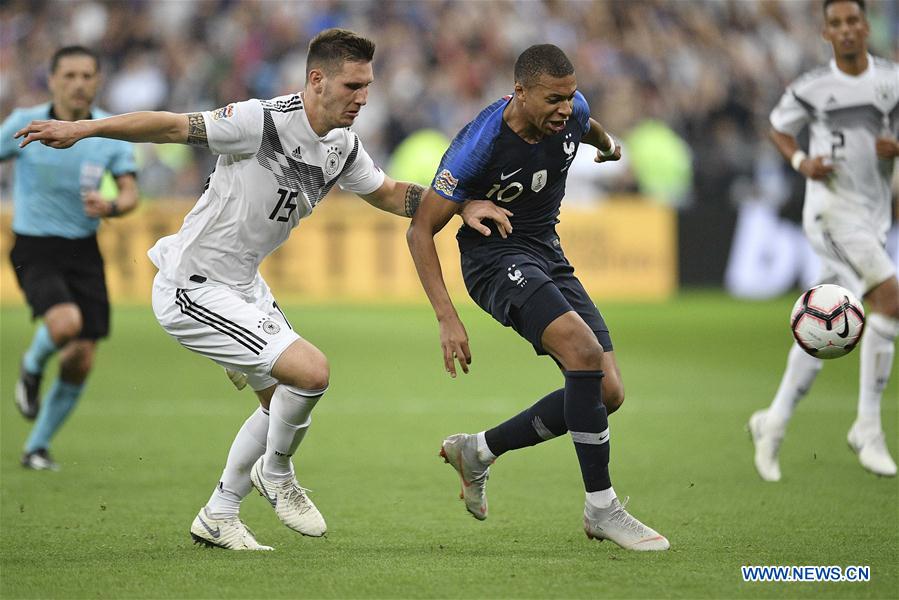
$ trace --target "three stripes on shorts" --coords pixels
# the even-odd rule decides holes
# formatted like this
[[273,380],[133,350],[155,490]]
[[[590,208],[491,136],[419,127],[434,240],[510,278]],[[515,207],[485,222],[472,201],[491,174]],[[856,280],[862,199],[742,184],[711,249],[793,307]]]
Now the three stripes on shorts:
[[199,322],[209,326],[230,337],[257,355],[261,354],[262,349],[267,345],[266,341],[251,331],[219,314],[214,312],[190,299],[186,290],[178,288],[176,292],[176,303],[184,314]]

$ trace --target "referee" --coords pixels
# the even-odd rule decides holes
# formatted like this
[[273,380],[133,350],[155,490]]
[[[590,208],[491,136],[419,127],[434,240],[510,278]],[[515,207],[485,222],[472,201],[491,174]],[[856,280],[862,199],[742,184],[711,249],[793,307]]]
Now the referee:
[[[53,101],[28,108],[18,108],[0,125],[0,160],[16,159],[14,170],[14,244],[10,257],[19,283],[35,319],[42,319],[23,358],[15,391],[16,405],[26,419],[36,420],[24,448],[22,466],[36,470],[59,469],[49,453],[50,442],[70,414],[82,392],[93,363],[97,340],[108,336],[110,311],[103,262],[95,237],[101,218],[117,217],[134,210],[138,201],[133,146],[126,142],[96,138],[84,140],[64,152],[37,144],[20,149],[12,134],[33,119],[86,120],[109,115],[91,107],[100,82],[99,57],[91,50],[77,45],[57,49],[51,60],[48,82]],[[60,350],[60,371],[41,404],[40,386],[46,360]],[[116,180],[120,195],[111,202],[104,201],[97,192],[102,178],[108,170]]]

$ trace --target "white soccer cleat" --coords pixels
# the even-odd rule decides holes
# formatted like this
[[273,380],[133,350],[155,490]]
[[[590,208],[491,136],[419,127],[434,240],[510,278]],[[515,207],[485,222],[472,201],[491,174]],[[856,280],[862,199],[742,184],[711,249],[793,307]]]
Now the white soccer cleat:
[[858,456],[860,464],[869,471],[879,476],[897,476],[897,467],[888,450],[885,440],[884,432],[880,430],[865,429],[856,422],[848,432],[847,439],[849,446]]
[[306,536],[321,537],[326,533],[326,524],[321,514],[309,497],[293,476],[283,481],[275,482],[266,479],[263,473],[263,463],[264,455],[257,460],[251,471],[251,481],[256,489],[273,507],[277,516],[287,527]]
[[40,406],[40,387],[42,378],[42,374],[33,374],[28,372],[24,366],[24,361],[20,365],[19,377],[15,385],[14,398],[17,407],[22,415],[28,420],[32,421],[37,417]]
[[439,455],[457,471],[461,481],[460,499],[464,500],[467,509],[478,521],[487,519],[488,507],[486,496],[486,483],[489,476],[489,463],[482,462],[478,456],[477,435],[460,433],[452,435],[444,440]]
[[237,516],[218,518],[212,517],[204,506],[191,524],[190,533],[195,543],[211,547],[217,547],[232,550],[272,551],[272,547],[259,544],[253,534]]
[[60,471],[60,467],[58,463],[54,461],[46,449],[39,449],[32,452],[24,453],[21,459],[21,465],[27,469],[36,470]]
[[244,373],[240,371],[225,368],[226,375],[238,391],[243,390],[247,386],[248,380],[248,376]]
[[586,502],[584,513],[584,529],[588,538],[601,541],[607,539],[628,550],[641,551],[663,551],[669,549],[670,543],[665,537],[642,523],[626,511],[624,507],[616,497],[608,508],[597,508]]
[[760,410],[753,413],[748,423],[748,427],[755,449],[754,461],[757,472],[764,481],[771,482],[778,482],[781,478],[781,474],[778,457],[779,448],[784,436],[784,429],[767,426],[766,422],[767,410]]

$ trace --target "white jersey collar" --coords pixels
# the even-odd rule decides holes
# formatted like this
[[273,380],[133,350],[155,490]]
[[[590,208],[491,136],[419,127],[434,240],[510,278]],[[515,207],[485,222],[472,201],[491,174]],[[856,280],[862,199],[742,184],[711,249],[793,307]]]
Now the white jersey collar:
[[858,75],[851,75],[846,73],[839,69],[834,58],[831,59],[829,64],[832,72],[837,77],[849,83],[860,83],[873,75],[874,71],[874,58],[870,53],[866,53],[868,64],[866,70]]

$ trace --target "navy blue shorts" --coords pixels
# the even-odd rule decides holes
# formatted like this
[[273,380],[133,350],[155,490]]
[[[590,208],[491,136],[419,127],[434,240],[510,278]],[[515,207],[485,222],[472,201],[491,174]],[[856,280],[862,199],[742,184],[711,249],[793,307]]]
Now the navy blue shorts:
[[37,237],[17,234],[10,258],[19,284],[32,310],[33,319],[41,316],[54,305],[65,303],[75,303],[82,313],[82,329],[78,337],[82,339],[94,340],[106,337],[109,333],[110,311],[103,262],[95,236],[81,239],[70,239],[58,237]]
[[576,311],[592,330],[605,351],[611,351],[613,347],[608,328],[601,314],[574,273],[574,269],[560,249],[508,243],[487,243],[463,251],[461,255],[462,274],[470,296],[484,310],[505,326],[509,326],[531,343],[539,355],[547,354],[541,343],[542,334],[548,325],[558,317],[570,311]]

